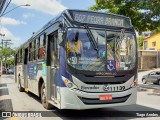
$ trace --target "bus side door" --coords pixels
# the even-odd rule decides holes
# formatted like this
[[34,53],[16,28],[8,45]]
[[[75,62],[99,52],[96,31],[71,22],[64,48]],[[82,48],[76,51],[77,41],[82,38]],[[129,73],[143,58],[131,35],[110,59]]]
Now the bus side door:
[[57,84],[58,79],[57,81],[59,74],[58,75],[59,71],[59,64],[58,59],[57,59],[59,54],[58,53],[58,43],[57,45],[58,32],[57,32],[53,33],[53,34],[49,36],[50,50],[51,61],[51,65],[50,76],[51,74],[50,78],[52,79],[50,79],[51,85],[50,83],[51,87],[51,99],[55,102],[57,102],[57,86],[58,82]]

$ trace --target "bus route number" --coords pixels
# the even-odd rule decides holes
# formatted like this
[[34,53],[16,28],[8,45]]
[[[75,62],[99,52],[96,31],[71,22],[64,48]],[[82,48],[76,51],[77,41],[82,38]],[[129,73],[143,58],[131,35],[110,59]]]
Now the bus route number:
[[77,58],[75,57],[71,57],[71,64],[77,64]]

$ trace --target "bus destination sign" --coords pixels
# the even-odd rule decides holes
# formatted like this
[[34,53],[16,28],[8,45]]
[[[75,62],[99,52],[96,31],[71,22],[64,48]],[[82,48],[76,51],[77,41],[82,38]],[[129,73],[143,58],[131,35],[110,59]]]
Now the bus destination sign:
[[73,17],[74,21],[76,21],[82,23],[94,24],[105,25],[110,26],[125,27],[130,27],[130,22],[129,18],[124,18],[126,17],[119,16],[108,14],[99,13],[89,12],[79,12],[73,11]]

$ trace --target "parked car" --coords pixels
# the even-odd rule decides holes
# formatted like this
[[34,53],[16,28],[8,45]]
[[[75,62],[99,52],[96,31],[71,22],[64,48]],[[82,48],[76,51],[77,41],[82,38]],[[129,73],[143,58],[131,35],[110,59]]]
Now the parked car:
[[2,74],[6,74],[6,69],[4,67],[2,70]]
[[12,68],[8,69],[7,74],[14,74],[14,69],[10,69]]
[[146,84],[148,82],[156,84],[159,84],[160,86],[160,71],[152,71],[154,72],[150,72],[149,74],[143,76],[142,79],[143,84]]

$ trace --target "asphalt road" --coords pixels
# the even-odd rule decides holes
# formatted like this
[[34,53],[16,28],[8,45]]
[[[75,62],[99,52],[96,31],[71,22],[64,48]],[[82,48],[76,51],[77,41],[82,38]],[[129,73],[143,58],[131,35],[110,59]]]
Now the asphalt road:
[[[42,106],[38,97],[30,93],[19,92],[16,83],[15,83],[12,75],[5,75],[0,78],[0,111],[31,111],[29,112],[38,111],[43,111],[39,113],[43,116],[47,116],[46,117],[40,118],[36,117],[36,118],[16,117],[8,118],[6,119],[13,120],[36,120],[34,119],[41,120],[45,120],[43,119],[51,120],[49,119],[56,120],[62,120],[60,119],[67,120],[75,120],[79,119],[82,120],[86,119],[99,120],[103,120],[107,119],[114,120],[127,120],[138,119],[159,120],[160,118],[160,112],[159,113],[159,117],[148,117],[150,116],[144,117],[137,117],[147,115],[147,113],[155,113],[151,115],[156,115],[157,111],[160,111],[160,94],[159,90],[143,88],[143,84],[139,89],[140,91],[138,92],[137,103],[136,105],[126,106],[101,109],[89,110],[59,110],[55,108],[54,108],[50,110],[45,110]],[[160,85],[155,87],[160,88]],[[5,118],[0,118],[0,119],[4,119]]]

